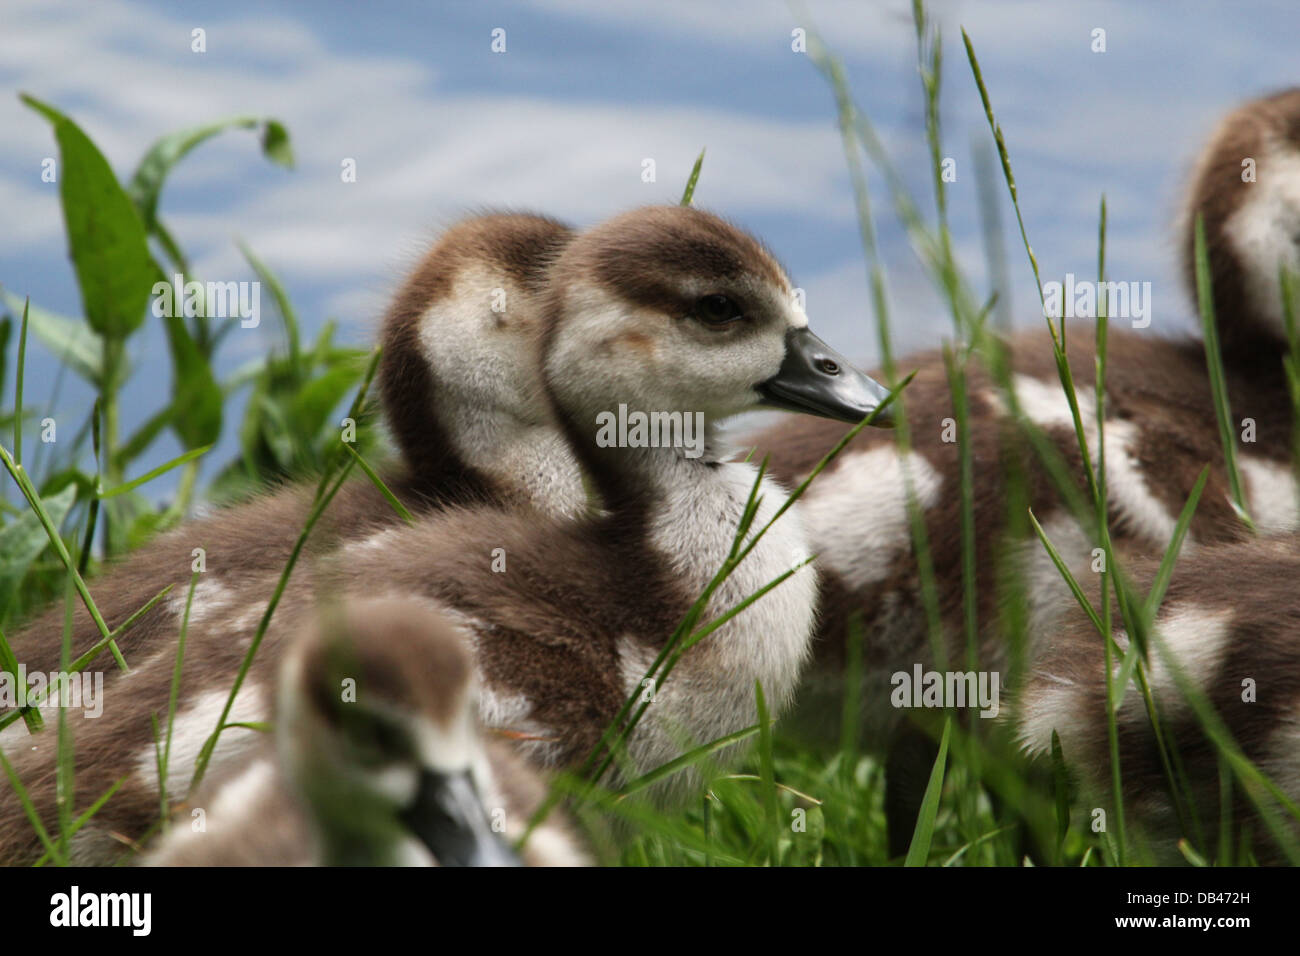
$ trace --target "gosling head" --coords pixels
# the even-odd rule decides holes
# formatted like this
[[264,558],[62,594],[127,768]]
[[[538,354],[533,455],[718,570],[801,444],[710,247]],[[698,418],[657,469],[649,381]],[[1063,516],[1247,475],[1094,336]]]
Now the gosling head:
[[784,270],[757,240],[716,216],[690,207],[661,206],[635,209],[574,237],[552,266],[547,337],[544,347],[544,374],[556,404],[578,423],[625,402],[630,410],[702,412],[710,421],[767,405],[856,423],[877,409],[888,392],[813,335]]
[[547,426],[551,423],[536,363],[537,340],[542,327],[538,296],[545,287],[547,267],[572,235],[570,228],[549,218],[528,214],[495,213],[471,217],[448,229],[405,282],[386,315],[381,336],[383,351],[379,380],[386,416],[406,462],[417,473],[455,448],[476,467],[493,459],[493,449],[464,448],[471,421],[483,421],[503,435],[516,426]]
[[277,725],[282,761],[309,814],[326,862],[337,865],[429,864],[471,866],[518,865],[517,857],[494,832],[482,800],[492,784],[476,718],[476,700],[471,656],[461,634],[438,614],[416,602],[395,599],[356,601],[326,611],[328,618],[307,628],[294,645],[282,669]]
[[[1286,333],[1278,268],[1300,271],[1300,88],[1294,88],[1245,103],[1222,120],[1198,162],[1184,218],[1183,262],[1185,279],[1195,295],[1194,222],[1198,211],[1203,218],[1219,335],[1225,350],[1243,350],[1262,341],[1284,339]],[[1300,297],[1300,281],[1296,282],[1296,294]]]

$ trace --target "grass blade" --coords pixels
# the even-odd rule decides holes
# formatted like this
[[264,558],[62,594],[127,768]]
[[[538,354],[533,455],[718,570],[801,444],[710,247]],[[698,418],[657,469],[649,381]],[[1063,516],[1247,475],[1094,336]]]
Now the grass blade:
[[[71,556],[37,491],[21,466],[16,465],[6,449],[0,446],[0,459],[22,491],[30,506],[38,516],[64,566],[72,576],[78,593],[101,634],[108,639],[111,634]],[[127,665],[115,642],[110,639],[109,646],[120,670],[127,672]]]
[[[20,716],[26,725],[29,734],[34,734],[43,729],[44,723],[36,702],[29,699],[27,706],[5,716],[8,722],[0,721],[0,730]],[[0,631],[0,673],[9,675],[16,689],[18,680],[18,662],[2,631]]]
[[1193,516],[1209,476],[1209,468],[1207,464],[1202,470],[1181,512],[1173,534],[1163,557],[1156,576],[1144,605],[1144,611],[1149,621],[1154,621],[1173,573],[1173,568],[1179,555]]
[[14,461],[21,466],[22,458],[23,399],[24,389],[25,357],[30,307],[29,296],[24,302],[19,339],[16,375],[14,414]]
[[702,149],[694,164],[693,168],[684,190],[680,205],[689,207],[692,203],[693,197],[700,175],[705,154],[705,149]]
[[[129,617],[124,623],[104,637],[74,661],[68,669],[69,673],[77,673],[81,671],[114,641],[128,631],[150,610],[173,589],[174,585],[167,585],[147,603]],[[18,719],[19,713],[11,713],[0,718],[0,731]],[[44,700],[48,693],[47,689],[31,695],[29,699],[33,706]]]
[[[101,809],[129,777],[129,775],[117,780],[85,811],[72,823],[68,836],[72,837]],[[51,858],[48,852],[37,860],[34,866],[41,866]]]
[[[58,709],[56,745],[56,800],[60,855],[66,858],[72,823],[72,810],[75,797],[75,752],[67,717],[67,710],[72,698],[63,699],[63,691],[69,676],[60,676],[60,699],[56,702]],[[73,589],[70,578],[65,586],[65,610],[60,652],[60,668],[63,675],[68,675],[73,615]]]
[[93,451],[96,463],[94,494],[89,502],[86,527],[78,563],[78,573],[84,577],[87,573],[100,507],[100,501],[103,493],[101,451],[101,404],[98,397],[93,404],[91,426]]
[[285,330],[288,353],[292,369],[299,374],[302,367],[298,317],[290,299],[280,280],[252,251],[248,246],[241,242],[239,246],[241,252],[257,274],[260,280],[266,284],[271,291],[273,299],[280,314]]
[[99,498],[108,499],[129,492],[174,468],[194,460],[201,456],[211,449],[212,445],[208,445],[192,449],[137,478],[100,493]]
[[779,837],[779,812],[772,747],[772,722],[760,681],[755,680],[755,694],[759,732],[759,755],[761,784],[766,825],[765,830],[768,835],[768,855],[769,865],[779,865],[780,844]]
[[1100,617],[1089,601],[1075,578],[1031,510],[1029,514],[1029,519],[1035,531],[1053,563],[1067,584],[1079,605],[1099,632],[1105,630]]
[[180,688],[182,667],[193,598],[200,572],[196,570],[192,573],[179,633],[168,702],[166,731],[159,764],[159,785],[162,815],[164,820],[168,817],[167,779],[173,736],[176,707]]
[[1070,821],[1070,794],[1069,779],[1058,733],[1054,728],[1051,737],[1051,749],[1050,753],[1057,820],[1056,843],[1056,858],[1060,860]]
[[[311,512],[295,543],[288,560],[243,660],[214,731],[209,735],[199,753],[190,786],[191,792],[201,782],[221,734],[228,726],[227,719],[254,659],[311,531],[334,497],[346,481],[356,460],[346,461],[336,477],[331,467],[323,473],[318,483]],[[349,416],[358,421],[382,354],[382,348],[378,347],[373,350],[371,358],[349,411]]]
[[36,835],[46,849],[47,854],[55,860],[58,865],[67,866],[67,859],[51,839],[34,806],[27,791],[1,748],[0,749],[0,763]]
[[389,488],[379,475],[348,442],[343,445],[353,458],[358,466],[381,493],[392,507],[396,513],[404,519],[408,525],[412,525],[416,522],[414,517]]
[[903,866],[911,867],[924,866],[928,859],[938,811],[944,778],[952,721],[950,716],[945,722],[939,748],[923,798],[911,842]]
[[334,483],[325,494],[316,501],[303,530],[299,535],[289,558],[243,660],[214,730],[205,741],[198,756],[189,790],[193,791],[202,780],[222,732],[229,727],[227,720],[238,693],[242,687],[273,616],[311,531],[337,492],[347,479],[353,466],[350,461],[344,467]]
[[1237,463],[1234,425],[1227,392],[1226,377],[1218,338],[1203,220],[1198,212],[1195,222],[1194,245],[1196,290],[1202,326],[1206,361],[1223,450],[1225,469],[1235,510],[1252,532],[1256,530],[1247,510]]

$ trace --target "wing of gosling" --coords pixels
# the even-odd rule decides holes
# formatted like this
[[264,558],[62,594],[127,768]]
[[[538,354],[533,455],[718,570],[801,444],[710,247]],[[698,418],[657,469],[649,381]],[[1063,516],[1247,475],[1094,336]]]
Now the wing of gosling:
[[[581,541],[536,532],[533,518],[475,512],[450,514],[325,569],[310,561],[299,566],[283,596],[227,722],[258,723],[271,720],[276,670],[293,631],[319,611],[320,598],[360,597],[413,596],[449,605],[475,636],[477,662],[485,685],[486,715],[534,740],[530,747],[544,764],[567,764],[587,754],[625,697],[617,655],[588,589],[607,585],[626,590],[631,581],[608,582],[611,569],[593,563]],[[68,711],[76,751],[78,803],[86,803],[121,780],[118,790],[81,834],[76,852],[85,863],[107,862],[125,849],[111,834],[137,839],[159,822],[160,791],[151,715],[165,726],[184,604],[157,609],[150,634],[158,644],[148,655],[138,654],[130,674],[104,683],[101,715],[89,718],[82,709]],[[201,578],[190,611],[167,780],[170,802],[184,797],[204,740],[212,733],[280,575],[276,572],[242,582],[238,593]],[[57,818],[53,722],[32,738],[19,723],[6,733],[5,749],[46,826]],[[39,857],[41,847],[17,800],[0,802],[0,860],[19,862]],[[212,773],[239,763],[263,736],[256,730],[235,727],[224,732],[212,759]],[[536,534],[535,546],[509,549],[509,581],[492,570],[494,549],[503,541],[529,541]],[[554,560],[582,568],[584,557],[588,573],[574,581],[552,573]],[[548,608],[573,608],[573,613],[558,619]]]
[[[1207,548],[1181,558],[1156,622],[1158,644],[1151,648],[1147,674],[1166,738],[1179,755],[1191,791],[1185,792],[1204,822],[1219,820],[1219,752],[1180,688],[1180,675],[1213,710],[1241,751],[1294,801],[1300,800],[1300,606],[1294,583],[1300,576],[1300,538],[1288,536],[1272,541],[1240,543]],[[1109,808],[1112,779],[1101,637],[1079,611],[1063,604],[1058,624],[1042,636],[1025,682],[1007,713],[1028,753],[1040,756],[1050,752],[1052,732],[1057,732],[1065,759],[1089,799]],[[1128,687],[1116,716],[1119,763],[1126,813],[1154,839],[1168,843],[1179,835],[1175,808],[1150,719],[1136,686]],[[1254,820],[1258,851],[1267,856],[1267,834],[1241,787],[1234,789],[1233,820]],[[1132,567],[1141,588],[1151,580],[1156,566],[1150,561]],[[1116,639],[1123,649],[1129,645],[1120,621],[1115,622]]]
[[[919,580],[907,510],[908,487],[922,510],[942,615],[949,633],[961,635],[963,608],[961,462],[952,397],[941,355],[931,351],[899,366],[919,370],[905,398],[913,446],[904,460],[889,434],[865,431],[812,483],[803,500],[804,518],[823,579],[821,641],[815,646],[823,669],[840,666],[849,614],[863,612],[868,658],[903,664],[929,659],[924,617],[908,610],[920,607]],[[1232,506],[1209,384],[1199,347],[1115,330],[1110,336],[1105,432],[1111,537],[1120,553],[1158,553],[1165,547],[1202,468],[1209,462],[1211,471],[1189,534],[1193,544],[1240,540],[1246,533]],[[968,373],[969,422],[979,623],[991,655],[1001,654],[995,634],[1002,602],[1009,600],[1006,556],[1028,595],[1058,575],[1031,528],[1011,538],[1007,469],[1022,474],[1029,506],[1071,566],[1090,557],[1095,542],[1068,514],[1062,496],[1015,425],[1003,391],[977,361]],[[1241,446],[1239,457],[1248,503],[1257,524],[1265,533],[1284,533],[1298,527],[1297,494],[1289,463],[1290,418],[1279,363],[1274,370],[1228,367],[1228,382],[1235,418],[1250,418],[1252,443]],[[1030,329],[1009,341],[1020,412],[1041,431],[1081,495],[1086,495],[1085,472],[1070,408],[1057,375],[1047,332]],[[759,454],[771,454],[773,474],[788,483],[800,481],[844,432],[832,423],[789,421],[757,435]],[[1068,340],[1080,411],[1093,457],[1098,445],[1095,392],[1089,384],[1094,355],[1090,337],[1079,333]]]
[[[110,631],[120,626],[170,585],[171,591],[116,641],[131,669],[161,650],[168,654],[194,571],[199,569],[198,588],[206,605],[238,606],[263,577],[283,569],[310,514],[313,488],[292,485],[188,523],[135,550],[88,582],[96,606]],[[308,539],[307,557],[322,556],[349,539],[366,537],[400,520],[390,505],[369,481],[352,481],[342,488]],[[18,662],[29,672],[50,673],[59,669],[65,610],[60,602],[8,637]],[[103,637],[82,601],[75,600],[71,645],[74,658]],[[405,476],[391,476],[391,486],[412,512],[427,510],[427,500],[413,490]],[[102,672],[107,685],[116,681],[121,673],[106,652],[89,669]]]
[[[117,784],[117,791],[76,838],[73,858],[87,865],[111,862],[133,841],[157,825],[163,803],[152,720],[166,733],[171,684],[178,657],[182,605],[178,608],[159,608],[150,633],[157,643],[148,654],[135,654],[131,673],[104,680],[96,707],[67,709],[76,762],[76,805],[79,811]],[[166,779],[168,805],[185,796],[203,744],[214,730],[279,574],[265,574],[233,592],[221,586],[196,588],[187,632]],[[20,722],[7,729],[1,744],[47,829],[57,821],[56,784],[57,748],[53,710],[46,710],[46,729],[30,736]],[[285,626],[311,612],[308,591],[289,590],[280,606],[278,624],[268,631],[227,721],[258,723],[270,720],[273,679]],[[0,862],[28,862],[42,853],[35,834],[7,780],[0,784],[7,796],[0,803]],[[240,726],[225,731],[211,761],[214,773],[257,746],[263,734]],[[303,586],[311,589],[310,569],[299,569]],[[111,659],[96,663],[107,672]]]

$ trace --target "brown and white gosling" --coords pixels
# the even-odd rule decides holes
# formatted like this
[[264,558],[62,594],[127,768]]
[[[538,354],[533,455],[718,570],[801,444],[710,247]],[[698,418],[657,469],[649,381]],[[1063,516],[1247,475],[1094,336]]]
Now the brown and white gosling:
[[[817,587],[797,506],[785,512],[710,599],[701,621],[715,619],[798,565],[794,574],[688,651],[666,684],[646,687],[642,680],[676,626],[731,552],[735,530],[759,474],[756,465],[731,459],[718,443],[717,427],[726,417],[765,404],[856,421],[878,408],[886,392],[812,335],[783,270],[755,239],[702,210],[653,206],[618,217],[573,238],[548,271],[545,332],[539,345],[546,398],[603,506],[602,512],[566,522],[493,506],[448,511],[367,539],[295,575],[227,722],[267,720],[270,688],[291,622],[313,615],[318,596],[414,596],[432,601],[473,636],[484,724],[526,733],[523,753],[544,766],[572,766],[592,750],[625,699],[634,692],[654,699],[627,745],[628,767],[648,771],[680,754],[689,743],[713,741],[753,723],[755,681],[761,682],[773,713],[781,713],[793,695],[814,625]],[[175,653],[168,645],[109,689],[102,718],[75,721],[79,788],[130,777],[94,819],[82,843],[88,859],[110,857],[115,847],[93,833],[141,834],[157,815],[158,789],[149,714],[166,707]],[[179,799],[202,740],[211,732],[262,612],[261,597],[250,601],[200,601],[191,613],[177,725],[169,798]],[[53,806],[52,747],[16,755],[15,766],[45,813]],[[246,757],[251,732],[232,727],[214,753],[212,772]],[[759,484],[756,529],[775,517],[788,492],[767,478]],[[8,824],[0,808],[0,845],[1,859],[32,849],[28,828]],[[619,431],[612,423],[629,412],[661,415],[667,432]],[[272,576],[248,594],[270,595]],[[671,782],[684,790],[689,773]]]
[[473,663],[466,635],[417,600],[352,600],[340,607],[325,606],[293,642],[282,664],[277,697],[275,736],[223,779],[206,784],[186,803],[171,829],[153,843],[142,862],[151,865],[429,865],[452,866],[581,865],[589,862],[587,853],[558,812],[530,835],[520,857],[511,847],[546,794],[545,783],[499,740],[486,736],[479,723]]
[[[965,660],[960,459],[952,397],[942,355],[936,350],[900,360],[900,369],[920,369],[903,399],[911,429],[911,450],[903,457],[890,435],[864,431],[808,490],[803,511],[823,582],[823,610],[813,664],[790,721],[807,732],[824,736],[827,715],[838,720],[850,619],[862,614],[865,743],[886,749],[907,713],[890,706],[891,674],[931,664],[930,646],[906,507],[905,474],[923,512],[950,661]],[[1292,424],[1281,357],[1286,351],[1277,292],[1279,260],[1295,267],[1300,251],[1300,91],[1293,90],[1242,105],[1208,144],[1189,192],[1189,204],[1203,213],[1213,269],[1218,325],[1224,348],[1229,399],[1236,423],[1250,418],[1253,441],[1237,447],[1248,507],[1261,531],[1274,535],[1300,527],[1296,488],[1289,461]],[[1206,463],[1212,468],[1185,549],[1240,539],[1247,533],[1232,507],[1202,343],[1161,338],[1111,321],[1105,402],[1106,478],[1113,541],[1121,554],[1161,554],[1171,537],[1180,511]],[[1031,614],[1059,576],[1032,531],[1012,541],[1005,461],[1027,471],[1026,502],[1071,565],[1088,558],[1095,544],[1076,524],[1021,433],[1002,389],[978,361],[968,369],[969,451],[973,464],[977,617],[984,669],[1005,666],[1004,615],[1010,600],[1001,555],[1011,548]],[[1038,327],[1012,335],[1007,343],[1020,413],[1044,433],[1084,491],[1084,466],[1045,328]],[[782,422],[751,439],[761,454],[771,454],[773,474],[786,483],[798,482],[840,436],[835,428],[819,422]],[[1066,338],[1086,433],[1095,461],[1094,335],[1076,322]],[[922,745],[916,773],[897,767],[893,779],[907,777],[918,800],[928,775],[933,745]],[[895,850],[904,849],[912,831],[910,818],[896,831]],[[1243,159],[1255,158],[1257,183],[1242,183]]]
[[[1293,583],[1300,575],[1300,535],[1285,535],[1198,548],[1181,556],[1155,626],[1192,686],[1206,698],[1240,749],[1294,801],[1300,801],[1300,642],[1300,606],[1293,597]],[[1289,89],[1245,103],[1220,122],[1196,167],[1181,225],[1184,274],[1188,287],[1195,287],[1194,216],[1203,218],[1219,335],[1229,372],[1239,381],[1258,374],[1280,412],[1287,404],[1285,385],[1277,380],[1278,356],[1287,351],[1279,269],[1300,270],[1300,89]],[[1040,755],[1050,750],[1051,731],[1058,731],[1067,762],[1079,775],[1085,791],[1101,805],[1111,808],[1111,770],[1106,717],[1102,638],[1060,589],[1024,682],[1008,714],[1028,752]],[[1175,859],[1174,841],[1184,834],[1161,766],[1152,728],[1136,690],[1131,685],[1116,716],[1125,811],[1162,857]],[[1217,841],[1220,795],[1216,753],[1178,687],[1169,659],[1157,648],[1150,649],[1150,680],[1167,739],[1180,755],[1205,832]],[[1295,527],[1296,490],[1286,459],[1289,449],[1286,434],[1273,429],[1258,451],[1240,447],[1254,521],[1265,535]],[[1231,820],[1251,821],[1260,858],[1281,859],[1279,846],[1239,786],[1234,789]],[[1142,588],[1148,586],[1159,568],[1156,558],[1134,558],[1127,569]],[[1241,384],[1231,404],[1238,416],[1251,415],[1258,404],[1240,407]],[[1090,592],[1096,576],[1077,574]],[[1118,641],[1127,649],[1128,639],[1117,623]]]
[[[550,419],[534,364],[546,268],[573,233],[568,227],[540,215],[495,213],[470,217],[447,230],[410,275],[388,309],[381,335],[383,354],[377,380],[385,416],[401,453],[401,463],[385,481],[412,514],[429,513],[445,506],[497,501],[561,516],[581,513],[587,500],[577,467]],[[182,525],[131,553],[90,583],[91,591],[109,628],[118,626],[170,583],[175,590],[118,640],[129,665],[174,640],[184,608],[196,548],[203,548],[205,567],[198,593],[208,602],[237,602],[253,580],[284,567],[311,510],[313,487],[289,486]],[[356,478],[342,487],[308,538],[308,555],[320,555],[400,522],[396,512],[371,482]],[[61,603],[9,638],[17,659],[33,674],[58,670],[65,612]],[[99,641],[100,634],[81,602],[76,603],[72,640],[74,656]],[[25,731],[18,725],[0,738],[17,747]],[[117,669],[98,663],[108,685],[117,679]]]
[[1261,364],[1273,368],[1278,352],[1285,348],[1286,329],[1278,269],[1300,272],[1300,88],[1291,88],[1244,103],[1221,120],[1197,163],[1180,226],[1184,278],[1195,299],[1194,218],[1198,212],[1203,218],[1215,309],[1219,319],[1219,338],[1229,364]]
[[[1218,857],[1221,787],[1218,752],[1184,694],[1178,674],[1203,698],[1237,746],[1294,804],[1300,804],[1300,602],[1295,591],[1300,575],[1300,535],[1282,536],[1206,547],[1180,557],[1154,625],[1159,637],[1149,646],[1148,684],[1156,705],[1166,746],[1174,751],[1190,791],[1185,793],[1209,843],[1198,848],[1210,858]],[[1028,753],[1042,757],[1050,753],[1053,731],[1058,734],[1064,759],[1079,781],[1085,826],[1093,823],[1088,811],[1101,807],[1114,819],[1103,639],[1062,584],[1057,590],[1058,605],[1045,622],[1023,682],[1003,714]],[[1169,787],[1156,738],[1139,689],[1131,682],[1115,715],[1123,804],[1130,830],[1160,861],[1181,860],[1175,845],[1180,837],[1198,838],[1190,815],[1181,820]],[[1261,861],[1284,860],[1280,845],[1242,786],[1234,780],[1229,816],[1234,849],[1240,853],[1243,823],[1254,832],[1249,850]],[[1141,593],[1146,593],[1160,566],[1155,558],[1143,558],[1126,568]],[[1292,844],[1300,835],[1300,825],[1263,790],[1258,795],[1273,808]],[[1116,674],[1130,641],[1117,614],[1113,627],[1119,650],[1114,659]],[[1076,574],[1096,609],[1098,575]]]

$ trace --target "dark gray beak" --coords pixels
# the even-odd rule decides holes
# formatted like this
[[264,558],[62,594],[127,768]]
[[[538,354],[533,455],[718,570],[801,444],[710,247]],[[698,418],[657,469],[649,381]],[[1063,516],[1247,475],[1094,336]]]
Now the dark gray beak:
[[[757,387],[762,405],[856,424],[876,410],[889,394],[888,390],[850,364],[847,359],[806,328],[789,330],[786,335],[786,356],[777,374]],[[890,408],[886,408],[872,424],[892,428],[893,420]]]
[[489,867],[498,866],[523,866],[522,861],[491,828],[484,808],[468,771],[452,774],[443,774],[426,768],[422,771],[415,801],[401,816],[403,821],[427,847],[441,866]]

